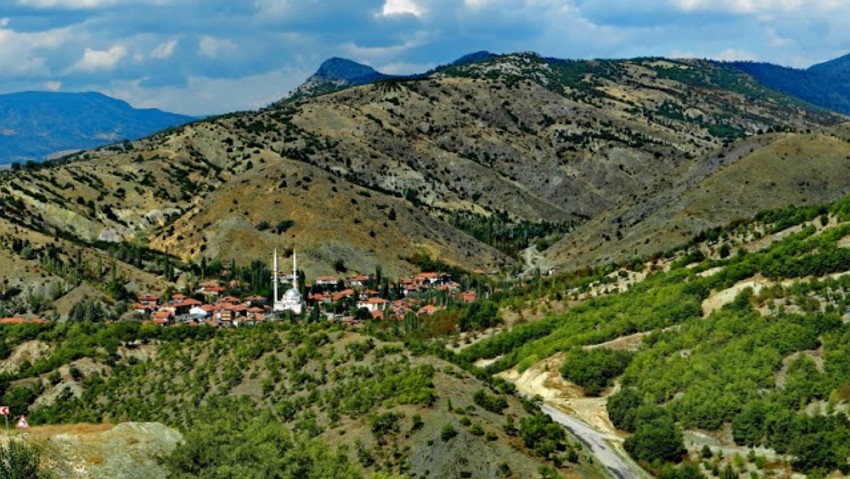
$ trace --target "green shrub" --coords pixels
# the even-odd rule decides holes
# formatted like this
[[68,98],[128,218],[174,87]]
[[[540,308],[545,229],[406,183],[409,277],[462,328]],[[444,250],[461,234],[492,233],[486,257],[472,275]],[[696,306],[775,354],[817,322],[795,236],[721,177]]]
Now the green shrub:
[[4,444],[0,444],[0,477],[7,479],[38,479],[45,477],[39,471],[40,455],[36,449],[20,440],[10,440]]
[[575,383],[583,388],[586,394],[594,396],[598,395],[605,389],[613,384],[614,379],[623,373],[633,357],[633,353],[602,348],[587,350],[577,348],[570,351],[566,354],[561,372],[564,378]]
[[473,396],[473,400],[475,404],[486,410],[500,415],[508,406],[507,400],[503,397],[489,394],[483,389],[478,389]]
[[522,419],[519,430],[519,435],[523,440],[525,445],[543,457],[547,457],[551,454],[557,451],[563,451],[566,447],[566,433],[563,427],[553,421],[549,416],[539,412],[533,416]]
[[442,427],[440,434],[440,438],[443,442],[447,442],[453,438],[458,434],[457,430],[450,424],[447,424]]
[[643,401],[640,396],[634,389],[629,388],[625,388],[607,398],[607,407],[609,416],[614,426],[624,431],[630,432],[634,432],[637,425],[637,412]]
[[656,460],[678,462],[685,450],[683,440],[682,432],[669,416],[662,415],[652,420],[640,423],[633,435],[626,439],[624,446],[626,450],[634,459],[646,461],[650,463]]

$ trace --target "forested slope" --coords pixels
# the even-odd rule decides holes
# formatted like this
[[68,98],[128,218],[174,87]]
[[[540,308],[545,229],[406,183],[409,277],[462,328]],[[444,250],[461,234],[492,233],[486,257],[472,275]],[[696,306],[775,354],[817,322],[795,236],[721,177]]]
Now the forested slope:
[[[664,471],[657,459],[678,462],[684,457],[680,429],[712,431],[725,446],[762,447],[773,468],[787,468],[816,475],[849,470],[850,422],[847,415],[850,392],[850,320],[846,314],[850,301],[850,198],[828,206],[764,211],[754,221],[705,232],[686,248],[646,264],[636,261],[625,267],[649,274],[644,281],[632,284],[627,292],[618,292],[617,280],[635,273],[605,267],[589,276],[546,280],[528,287],[524,295],[504,298],[505,306],[522,301],[559,302],[559,298],[580,300],[563,313],[515,326],[511,331],[477,343],[461,353],[463,361],[497,358],[486,370],[493,373],[516,367],[520,372],[559,353],[562,377],[583,387],[586,393],[608,395],[608,414],[616,427],[635,434],[626,441],[626,449],[656,472]],[[710,455],[700,459],[699,444],[692,441],[690,460],[709,475],[728,464],[740,473],[766,474],[764,457],[757,468],[752,461],[736,465]],[[636,333],[649,333],[633,352],[621,352],[610,347],[587,348]],[[611,396],[615,379],[622,388]]]
[[510,385],[499,381],[484,382],[463,369],[434,357],[413,353],[401,343],[388,343],[330,326],[288,323],[218,331],[207,327],[160,328],[133,322],[111,323],[81,322],[59,325],[45,324],[2,326],[0,399],[17,413],[26,412],[32,425],[142,421],[161,422],[183,431],[186,442],[164,463],[176,477],[287,477],[309,478],[381,476],[432,478],[452,477],[497,478],[511,473],[516,477],[552,477],[556,473],[598,478],[604,474],[588,460],[588,452],[530,403],[512,397]]

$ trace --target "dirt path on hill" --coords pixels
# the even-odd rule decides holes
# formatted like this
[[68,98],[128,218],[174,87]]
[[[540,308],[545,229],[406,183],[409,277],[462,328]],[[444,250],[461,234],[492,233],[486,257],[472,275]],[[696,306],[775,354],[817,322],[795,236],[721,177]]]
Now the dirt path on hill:
[[726,305],[732,303],[737,296],[743,291],[748,288],[752,289],[754,294],[758,294],[764,288],[772,285],[774,283],[759,275],[742,281],[741,281],[729,288],[713,293],[707,298],[702,303],[703,316],[708,316]]
[[522,256],[525,263],[525,268],[521,275],[527,277],[537,269],[539,273],[545,273],[546,259],[540,252],[539,253],[534,245],[522,251]]
[[[606,406],[608,397],[617,391],[618,387],[610,388],[602,397],[585,397],[580,387],[563,379],[559,371],[564,356],[560,353],[536,364],[521,373],[514,369],[501,373],[501,377],[515,384],[518,391],[529,397],[540,396],[544,400],[543,412],[550,416],[590,449],[598,460],[618,479],[642,479],[650,477],[627,456],[622,447],[623,439],[608,417]],[[632,341],[636,338],[628,338],[627,342]]]

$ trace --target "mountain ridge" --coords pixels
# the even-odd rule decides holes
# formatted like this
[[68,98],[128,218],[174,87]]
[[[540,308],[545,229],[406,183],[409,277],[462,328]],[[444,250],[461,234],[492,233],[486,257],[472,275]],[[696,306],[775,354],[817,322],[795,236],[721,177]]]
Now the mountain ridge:
[[731,65],[751,75],[768,87],[797,97],[816,105],[846,114],[850,114],[850,54],[838,58],[814,65],[806,69],[799,69],[759,62],[732,62]]
[[[132,142],[79,153],[36,172],[9,176],[0,187],[5,206],[0,214],[14,227],[32,229],[48,236],[59,230],[81,241],[133,242],[143,237],[146,245],[186,262],[266,260],[270,251],[296,249],[309,275],[332,274],[335,262],[363,274],[380,265],[391,275],[400,275],[418,268],[412,258],[430,257],[470,269],[509,270],[522,267],[518,253],[532,245],[542,250],[570,236],[579,225],[627,203],[650,205],[647,201],[684,184],[686,171],[696,171],[694,185],[726,163],[715,160],[724,147],[773,131],[800,131],[825,128],[846,119],[765,88],[737,70],[713,62],[652,59],[589,61],[553,60],[530,54],[510,54],[443,68],[427,77],[395,79],[281,103],[260,111],[224,115]],[[591,234],[615,235],[604,227]]]
[[276,103],[284,102],[288,100],[321,95],[341,90],[347,88],[359,86],[393,77],[377,71],[371,67],[348,59],[337,57],[333,57],[324,61],[313,75],[306,79],[289,98],[285,98]]
[[56,92],[28,91],[16,93],[0,95],[0,164],[44,159],[54,154],[96,147],[122,140],[134,140],[164,129],[196,120],[196,118],[167,112],[157,109],[136,109],[126,102],[98,92]]

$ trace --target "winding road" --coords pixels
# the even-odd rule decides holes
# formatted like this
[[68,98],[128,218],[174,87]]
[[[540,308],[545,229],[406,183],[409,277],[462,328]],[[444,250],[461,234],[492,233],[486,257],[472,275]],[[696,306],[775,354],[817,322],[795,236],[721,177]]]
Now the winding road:
[[613,438],[594,429],[582,421],[559,410],[547,404],[543,404],[540,409],[555,421],[560,424],[592,451],[595,456],[611,473],[615,479],[644,479],[649,477],[638,465],[621,455],[609,442]]

